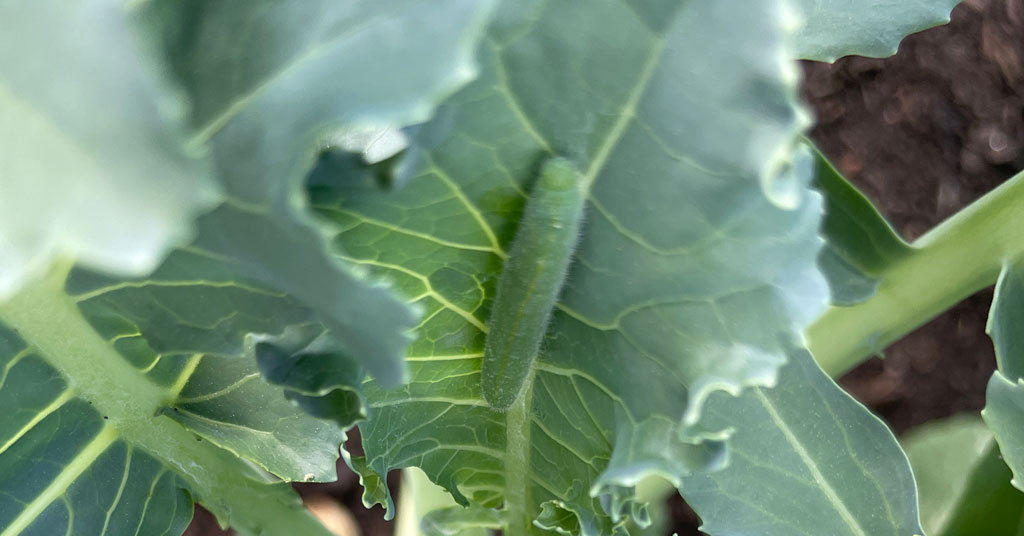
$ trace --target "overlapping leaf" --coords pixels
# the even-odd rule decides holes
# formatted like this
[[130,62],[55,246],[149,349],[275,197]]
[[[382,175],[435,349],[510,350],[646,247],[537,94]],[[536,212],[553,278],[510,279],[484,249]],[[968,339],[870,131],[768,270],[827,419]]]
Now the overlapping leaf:
[[979,534],[1021,535],[1024,530],[1024,495],[1010,484],[1010,472],[1000,455],[991,433],[977,415],[965,415],[927,424],[908,433],[903,439],[904,446],[913,467],[920,494],[922,524],[930,536],[965,536]]
[[1013,485],[1024,491],[1024,432],[1024,343],[1020,327],[1024,321],[1024,263],[1018,261],[1006,263],[996,286],[996,293],[989,317],[988,331],[994,342],[998,366],[988,385],[986,407],[982,413],[998,444],[1003,456],[1013,473]]
[[[284,480],[331,480],[344,429],[365,413],[355,390],[364,369],[338,350],[343,348],[377,372],[381,382],[396,382],[413,312],[386,289],[328,256],[318,228],[305,207],[301,184],[318,151],[342,134],[337,130],[370,121],[401,125],[426,118],[435,102],[471,77],[470,54],[490,3],[453,0],[302,4],[279,2],[147,2],[131,15],[158,37],[194,105],[192,123],[200,128],[191,148],[210,152],[228,200],[199,221],[199,239],[174,253],[151,276],[127,279],[75,269],[67,279],[64,270],[20,292],[0,308],[5,410],[0,422],[0,534],[180,533],[190,514],[191,499],[196,498],[242,534],[320,534],[324,529],[304,513]],[[176,169],[167,164],[158,170],[129,168],[138,184]],[[90,110],[128,108],[132,101],[112,92],[109,105],[89,103]],[[291,365],[313,361],[330,375],[305,375]],[[333,417],[335,424],[310,417],[288,399]],[[104,23],[128,24],[123,13],[104,8]],[[162,209],[125,201],[124,208],[163,215]],[[161,189],[161,200],[174,209],[174,187]],[[127,231],[137,221],[108,210]],[[76,65],[67,74],[80,77],[89,65]]]
[[149,4],[145,18],[161,30],[166,55],[193,102],[194,145],[208,146],[229,200],[201,220],[197,246],[238,263],[238,270],[290,294],[316,310],[347,353],[364,364],[381,381],[394,386],[404,377],[400,360],[409,341],[406,332],[415,322],[415,312],[396,299],[382,283],[370,281],[327,253],[323,236],[306,208],[301,186],[319,151],[354,129],[362,131],[368,126],[404,126],[426,119],[437,101],[473,77],[473,41],[487,17],[490,2],[483,0],[395,0],[355,2],[292,2],[266,1],[162,1]]
[[[28,287],[0,308],[0,361],[3,372],[0,391],[5,410],[0,420],[0,526],[3,534],[180,534],[190,517],[193,496],[244,534],[280,531],[285,526],[315,534],[321,532],[285,484],[275,484],[238,457],[247,459],[286,479],[333,479],[334,459],[345,434],[338,427],[308,416],[282,396],[281,390],[261,380],[253,359],[231,359],[219,353],[240,355],[244,333],[265,330],[288,315],[289,307],[273,304],[281,315],[263,319],[258,305],[287,299],[272,296],[234,280],[201,300],[190,299],[207,288],[218,288],[218,282],[168,279],[175,270],[166,268],[151,281],[100,289],[91,284],[99,280],[81,273],[68,280],[69,297],[61,292],[62,278]],[[191,433],[168,416],[193,429]]]
[[[627,517],[644,522],[643,508],[631,501],[631,486],[646,473],[658,472],[678,482],[684,472],[720,462],[723,429],[703,423],[701,406],[711,392],[772,384],[785,355],[782,341],[795,335],[824,305],[827,290],[815,264],[820,201],[808,188],[810,157],[794,157],[795,138],[805,121],[793,102],[796,74],[786,59],[784,21],[773,2],[756,2],[741,12],[715,2],[650,4],[605,0],[597,2],[505,2],[480,53],[482,77],[443,105],[436,118],[412,134],[420,172],[402,191],[385,194],[342,177],[332,188],[320,176],[313,203],[341,227],[337,240],[345,259],[391,277],[400,291],[426,311],[407,360],[413,380],[401,390],[367,386],[372,421],[361,427],[366,459],[353,462],[375,480],[392,468],[417,465],[464,503],[505,508],[513,534],[547,527],[582,534],[608,533]],[[571,158],[583,169],[589,192],[585,229],[525,404],[501,414],[490,410],[480,397],[479,371],[489,303],[518,218],[540,162],[554,153]]]
[[216,184],[202,162],[185,149],[183,104],[167,84],[153,52],[142,43],[118,1],[98,0],[70,8],[64,1],[42,0],[31,2],[5,2],[0,5],[0,145],[0,300],[8,296],[23,282],[46,271],[53,257],[72,257],[90,265],[123,274],[141,275],[153,269],[171,247],[191,239],[193,218],[216,201]]
[[398,517],[396,521],[396,536],[487,536],[491,530],[500,530],[503,525],[500,512],[482,507],[465,508],[457,505],[446,491],[430,481],[422,471],[413,466],[402,471],[402,491],[398,507]]
[[950,12],[961,0],[927,0],[917,1],[895,0],[796,0],[797,14],[805,23],[797,35],[796,50],[798,58],[831,62],[840,57],[848,55],[859,55],[873,57],[886,57],[895,54],[901,40],[909,34],[946,23],[950,20]]
[[911,251],[911,246],[902,240],[884,218],[865,196],[849,183],[821,153],[815,149],[817,166],[816,184],[826,198],[826,215],[821,230],[827,243],[819,259],[822,271],[829,280],[833,304],[842,306],[862,302],[875,293],[884,270],[904,257]]
[[717,395],[707,403],[711,421],[721,427],[732,425],[737,430],[729,439],[729,463],[725,469],[693,475],[683,480],[682,494],[704,521],[702,530],[713,536],[738,536],[756,533],[760,536],[814,536],[825,534],[840,536],[901,536],[925,534],[919,526],[916,488],[907,458],[886,425],[839,387],[818,368],[809,354],[798,350],[781,373],[778,385],[770,389],[751,389],[739,397]]
[[[787,17],[765,0],[740,13],[717,2],[509,1],[483,48],[484,79],[450,99],[439,117],[410,133],[412,144],[394,183],[419,174],[405,191],[386,196],[353,180],[317,190],[317,202],[341,227],[338,257],[327,255],[318,223],[308,214],[300,185],[320,149],[369,131],[425,120],[435,102],[467,80],[474,37],[488,4],[469,0],[391,0],[374,2],[147,2],[137,17],[152,26],[192,104],[193,150],[207,149],[228,200],[202,218],[196,243],[175,253],[151,278],[127,281],[76,272],[20,294],[3,308],[0,395],[11,410],[0,421],[1,534],[181,531],[192,494],[244,533],[317,533],[282,484],[270,485],[239,456],[287,480],[325,478],[341,430],[299,413],[269,382],[287,385],[287,396],[310,411],[349,425],[364,409],[351,390],[363,372],[338,354],[339,347],[373,371],[378,381],[368,387],[374,415],[364,434],[368,459],[352,461],[379,497],[385,493],[381,476],[390,468],[418,464],[484,520],[511,519],[511,534],[542,528],[592,535],[647,518],[629,488],[652,471],[677,481],[690,471],[720,464],[728,423],[707,418],[701,407],[712,393],[773,384],[787,343],[822,306],[825,290],[815,266],[819,201],[807,192],[807,158],[794,156],[793,139],[804,121],[793,103],[794,73],[783,42]],[[141,179],[119,190],[127,216],[103,205],[34,244],[29,256],[97,251],[95,264],[150,269],[206,200],[200,177],[161,116],[159,77],[139,66],[144,48],[128,39],[125,15],[100,2],[104,34],[75,54],[123,57],[107,80],[124,84],[68,113],[66,99],[38,82],[51,74],[23,70],[0,87],[8,101],[31,94],[33,107],[18,101],[6,118],[39,142],[50,125],[32,110],[57,111],[75,127],[85,114],[112,110],[132,116],[108,124],[133,127],[90,138],[83,158],[82,132],[70,129],[52,162],[33,155],[20,178],[84,163],[91,176],[117,183],[123,175],[161,178],[161,204],[150,203],[155,189]],[[552,154],[570,157],[584,169],[590,190],[586,231],[527,399],[505,415],[488,410],[479,397],[479,362],[489,298],[538,163]],[[381,389],[401,378],[399,362],[414,314],[387,289],[350,269],[351,262],[386,276],[427,314],[408,358],[414,382],[397,392]],[[115,218],[136,222],[122,230],[145,235],[145,251],[122,248],[126,236],[102,229],[100,248],[75,234]],[[146,163],[115,161],[116,174],[103,175],[118,144]],[[69,25],[96,13],[60,9],[49,14]],[[65,46],[87,33],[50,34],[31,35]],[[58,7],[44,3],[15,9],[31,14]],[[75,78],[83,67],[77,63],[53,71]],[[56,200],[75,189],[47,188]],[[485,510],[505,504],[501,516]]]
[[[228,266],[188,251],[176,251],[159,270],[144,280],[129,281],[108,278],[80,270],[71,274],[66,289],[94,330],[149,380],[176,393],[162,411],[212,442],[250,460],[285,480],[333,480],[339,444],[345,439],[342,430],[305,416],[282,396],[282,391],[264,380],[254,355],[261,344],[299,351],[324,333],[313,313],[290,298],[230,270]],[[333,415],[344,426],[350,426],[364,414],[358,401]],[[334,357],[356,372],[360,369],[341,356]]]

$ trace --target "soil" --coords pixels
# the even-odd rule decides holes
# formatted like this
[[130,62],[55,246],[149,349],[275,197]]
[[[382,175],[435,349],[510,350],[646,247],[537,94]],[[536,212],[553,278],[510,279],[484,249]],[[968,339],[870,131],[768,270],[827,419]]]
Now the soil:
[[[1024,0],[967,0],[954,10],[951,24],[922,32],[904,40],[897,55],[889,59],[843,58],[832,65],[806,62],[804,92],[819,121],[810,135],[850,180],[870,197],[904,237],[911,240],[1024,168],[1024,39]],[[884,419],[899,434],[926,421],[983,409],[985,385],[995,366],[992,346],[984,331],[991,294],[986,289],[912,333],[885,351],[886,359],[873,358],[842,378],[839,383]],[[384,522],[379,508],[369,512],[361,506],[358,480],[342,465],[339,483],[297,486],[304,495],[327,494],[349,508],[366,536],[390,535],[393,524]],[[697,518],[680,499],[671,500],[672,531],[682,536],[699,535]],[[188,536],[213,536],[220,534],[208,513],[199,512]]]

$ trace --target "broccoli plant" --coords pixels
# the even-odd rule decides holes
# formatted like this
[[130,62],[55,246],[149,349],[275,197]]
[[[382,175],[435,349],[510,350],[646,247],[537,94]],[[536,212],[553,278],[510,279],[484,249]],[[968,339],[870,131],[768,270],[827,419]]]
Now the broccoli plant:
[[[829,61],[845,55],[890,56],[906,34],[946,22],[957,1],[721,0],[157,0],[65,2],[0,0],[0,402],[0,535],[182,534],[198,502],[242,535],[326,535],[287,483],[333,481],[339,454],[361,476],[365,504],[400,513],[402,534],[657,534],[662,495],[679,490],[711,535],[924,535],[958,534],[982,518],[992,534],[1018,524],[1023,505],[1008,476],[1024,467],[1024,360],[1021,180],[1015,178],[913,243],[905,243],[803,136],[813,119],[798,98],[798,59]],[[997,278],[991,330],[1000,357],[984,420],[937,429],[908,448],[923,484],[920,505],[912,465],[888,428],[829,379]],[[971,451],[955,472],[935,472],[937,455]],[[398,468],[408,477],[397,507],[384,477]],[[358,425],[363,455],[338,451]],[[957,494],[931,492],[953,481]]]

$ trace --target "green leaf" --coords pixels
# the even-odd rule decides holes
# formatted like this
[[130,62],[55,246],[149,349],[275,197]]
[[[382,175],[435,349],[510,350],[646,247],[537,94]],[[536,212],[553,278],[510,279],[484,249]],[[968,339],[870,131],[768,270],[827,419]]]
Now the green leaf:
[[[417,466],[464,504],[505,508],[508,535],[536,531],[542,526],[583,534],[609,533],[630,518],[647,524],[646,512],[632,498],[632,486],[647,474],[660,473],[678,482],[683,473],[721,461],[724,429],[705,426],[701,406],[711,393],[772,384],[786,353],[780,341],[792,337],[824,307],[827,289],[816,267],[820,198],[809,190],[810,155],[793,150],[806,116],[795,106],[795,67],[786,61],[784,21],[774,2],[756,2],[740,13],[720,3],[652,4],[591,0],[566,2],[504,2],[480,52],[481,78],[443,104],[435,119],[409,133],[420,167],[405,189],[381,193],[369,178],[338,177],[332,186],[321,176],[312,192],[313,204],[339,225],[336,241],[345,259],[392,278],[397,289],[426,311],[407,359],[412,383],[397,391],[366,384],[372,419],[361,426],[366,468],[380,476],[394,468]],[[489,409],[481,397],[479,372],[490,302],[524,203],[542,161],[553,154],[570,158],[580,167],[589,190],[585,229],[526,396],[504,414]]]
[[1019,489],[1024,490],[1024,482],[1021,477],[1024,466],[1024,434],[1021,427],[1024,422],[1024,385],[1019,378],[1014,381],[999,371],[995,371],[989,382],[986,395],[986,406],[982,413],[995,438],[1006,461],[1013,472],[1012,484]]
[[183,104],[155,62],[156,56],[138,37],[134,23],[117,1],[99,0],[70,8],[64,1],[42,0],[35,2],[4,2],[0,7],[0,130],[4,147],[0,180],[0,299],[6,298],[27,280],[45,273],[54,257],[74,258],[85,264],[121,274],[142,275],[152,270],[172,247],[191,238],[193,217],[217,201],[216,184],[194,151],[185,151]]
[[305,511],[289,487],[254,469],[243,457],[287,479],[332,478],[335,455],[344,435],[340,429],[308,416],[286,401],[280,390],[260,380],[252,359],[230,359],[221,352],[242,349],[242,335],[281,318],[264,319],[258,306],[274,300],[288,301],[241,283],[220,285],[211,281],[171,280],[166,265],[154,280],[81,291],[103,279],[80,271],[66,281],[62,271],[39,283],[28,286],[0,307],[0,399],[5,410],[0,418],[0,522],[4,536],[20,534],[92,534],[109,533],[180,534],[190,518],[193,497],[243,534],[326,534]]
[[[335,481],[339,445],[347,438],[338,426],[310,418],[298,411],[282,394],[281,390],[262,380],[259,370],[252,359],[235,359],[229,360],[205,358],[199,362],[171,407],[165,409],[164,413],[211,442],[257,464],[277,476],[290,481]],[[347,425],[351,426],[360,414],[347,416]]]
[[421,524],[422,531],[425,536],[466,536],[487,534],[489,530],[499,530],[505,525],[501,513],[495,509],[477,506],[463,507],[455,505],[444,508],[433,510],[423,517]]
[[[72,271],[64,288],[90,326],[148,380],[175,393],[172,401],[165,402],[160,411],[212,442],[288,481],[334,480],[338,446],[346,439],[343,430],[366,416],[363,402],[350,391],[363,380],[363,370],[342,356],[317,350],[323,345],[334,346],[313,313],[293,299],[230,270],[231,266],[193,252],[178,250],[149,278],[137,280],[116,279],[81,270]],[[324,396],[332,411],[331,416],[342,428],[304,416],[274,385],[287,387],[286,397],[299,400],[301,406],[308,395]],[[317,367],[327,386],[312,383],[309,378],[293,375],[287,365],[298,361],[333,365]],[[277,368],[260,373],[265,353],[274,353]]]
[[462,507],[458,505],[432,511],[424,517],[422,523],[424,536],[467,536],[475,534],[487,534],[487,529],[499,531],[504,524],[501,514],[497,510],[478,506]]
[[437,102],[473,77],[472,48],[489,12],[490,1],[477,0],[332,2],[325,0],[297,3],[274,0],[246,1],[156,1],[147,6],[146,19],[160,30],[166,57],[193,102],[192,124],[197,132],[191,144],[209,148],[229,201],[201,219],[196,247],[237,262],[239,271],[290,294],[317,311],[346,353],[361,362],[383,383],[396,386],[403,378],[402,356],[409,341],[408,330],[414,325],[417,311],[402,304],[383,283],[369,280],[328,253],[322,230],[306,206],[301,186],[321,150],[367,128],[399,127],[426,120]]
[[[321,149],[337,142],[371,164],[373,144],[353,135],[367,130],[425,120],[435,103],[473,76],[471,53],[491,3],[453,0],[438,3],[394,0],[386,2],[299,4],[284,2],[146,2],[132,7],[132,21],[165,53],[192,103],[193,150],[210,154],[227,200],[200,218],[195,242],[174,251],[151,275],[134,279],[65,267],[0,304],[0,330],[5,342],[0,397],[7,401],[0,430],[0,524],[3,536],[25,533],[102,533],[117,516],[116,533],[131,533],[137,524],[164,523],[148,532],[181,533],[193,497],[241,534],[324,534],[324,529],[304,512],[290,487],[278,480],[332,480],[344,429],[365,416],[366,407],[357,392],[367,366],[382,384],[397,381],[414,311],[386,288],[328,254],[321,226],[307,208],[302,181]],[[149,505],[146,493],[119,494],[119,484],[137,477],[112,480],[111,464],[138,468],[140,482],[175,500]],[[304,410],[333,418],[334,423],[310,417]]]
[[737,536],[756,533],[760,536],[834,535],[839,536],[902,536],[923,534],[918,521],[916,489],[908,461],[887,426],[823,374],[806,351],[796,351],[781,373],[777,387],[769,389],[751,389],[739,397],[716,395],[708,402],[709,422],[722,427],[732,425],[737,430],[730,438],[729,462],[724,470],[700,473],[684,479],[681,492],[704,522],[702,530],[712,536]]
[[862,302],[873,295],[881,282],[880,278],[885,269],[909,254],[911,246],[902,240],[869,200],[843,177],[818,149],[814,149],[817,164],[816,185],[824,195],[826,202],[826,214],[821,231],[827,242],[819,260],[822,271],[828,279],[832,293],[832,304],[842,306]]
[[920,496],[922,524],[929,534],[939,535],[950,519],[957,504],[968,498],[965,494],[966,487],[975,467],[985,456],[992,442],[992,436],[982,420],[977,416],[966,415],[929,423],[913,430],[904,437],[902,442],[915,474]]
[[1024,261],[1016,260],[1005,264],[998,280],[986,330],[994,342],[998,371],[1012,382],[1024,378],[1024,338],[1021,337],[1020,326],[1024,324]]
[[626,533],[636,536],[662,536],[668,533],[673,524],[672,511],[675,505],[669,503],[672,495],[679,494],[672,484],[660,477],[650,476],[636,484],[636,501],[646,504],[646,518],[633,520],[625,525]]
[[998,369],[988,383],[986,408],[981,413],[998,443],[1003,456],[1013,473],[1013,485],[1019,489],[1024,489],[1022,478],[1024,474],[1024,341],[1021,337],[1021,326],[1024,319],[1024,262],[1017,261],[1005,264],[996,286],[995,296],[991,309],[987,328],[995,347]]
[[486,536],[493,530],[500,530],[504,524],[499,510],[477,506],[465,508],[458,505],[447,491],[433,483],[429,479],[422,471],[414,467],[402,469],[402,490],[397,511],[396,536]]
[[853,2],[846,0],[796,0],[797,13],[805,23],[798,34],[796,50],[798,58],[831,62],[842,56],[857,55],[872,57],[887,57],[896,53],[901,40],[910,34],[949,22],[951,11],[961,0],[930,0],[911,2],[900,0],[861,0]]
[[965,536],[979,534],[1024,535],[1024,496],[1010,484],[1010,472],[1001,458],[991,434],[982,420],[974,415],[965,415],[927,424],[910,432],[903,442],[914,471],[920,492],[921,515],[923,524],[928,534],[935,536]]

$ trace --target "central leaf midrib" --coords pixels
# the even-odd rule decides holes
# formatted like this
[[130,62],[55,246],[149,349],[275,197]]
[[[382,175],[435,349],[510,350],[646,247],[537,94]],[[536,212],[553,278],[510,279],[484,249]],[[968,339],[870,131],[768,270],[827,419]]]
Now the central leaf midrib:
[[532,411],[532,399],[534,379],[534,370],[528,374],[526,389],[506,412],[505,496],[505,508],[507,523],[505,533],[511,536],[524,536],[528,533],[532,519],[528,510],[531,506],[530,501],[530,475],[532,471],[530,466]]
[[138,415],[153,415],[163,405],[170,394],[143,376],[114,350],[83,317],[74,302],[61,290],[70,266],[65,266],[54,271],[46,280],[29,285],[9,300],[0,305],[0,319],[15,329],[26,342],[37,349],[47,362],[61,373],[78,396],[93,403],[94,407],[120,428],[138,419]]
[[653,43],[650,54],[639,75],[637,83],[633,88],[622,108],[605,141],[601,146],[583,175],[584,189],[589,192],[593,182],[605,165],[612,152],[624,135],[629,125],[636,117],[637,106],[644,95],[659,63],[665,44],[665,40],[658,35]]
[[796,434],[789,426],[769,398],[764,395],[760,388],[756,388],[752,391],[763,406],[776,426],[810,473],[812,478],[819,488],[847,526],[858,536],[867,536],[867,533],[847,507],[838,492],[826,478],[811,455]]
[[[529,497],[531,468],[530,461],[531,444],[530,437],[532,422],[532,399],[536,369],[533,365],[527,376],[527,385],[519,399],[506,411],[505,506],[507,524],[505,533],[511,536],[522,536],[529,532],[532,520],[527,509],[531,507]],[[648,58],[639,72],[637,81],[627,97],[617,118],[600,147],[583,174],[583,189],[589,194],[590,188],[635,117],[637,107],[645,94],[659,63],[665,43],[661,36],[656,36]],[[513,88],[507,87],[510,94]]]
[[[243,527],[284,527],[286,519],[298,531],[314,535],[330,534],[321,525],[281,499],[280,489],[255,485],[249,468],[230,453],[206,441],[197,441],[195,435],[169,417],[156,415],[157,410],[171,402],[174,394],[150,381],[135,369],[100,336],[84,318],[72,299],[62,291],[70,266],[55,270],[47,279],[28,285],[0,306],[0,321],[13,329],[68,381],[77,396],[89,401],[107,420],[105,430],[115,429],[118,438],[150,454],[181,477],[195,497],[221,515],[229,513],[231,522],[244,521]],[[288,534],[270,529],[266,534]]]
[[190,146],[198,147],[206,144],[233,119],[247,109],[249,104],[268,92],[279,82],[303,66],[312,62],[326,54],[339,44],[363,32],[371,30],[375,25],[387,20],[402,8],[422,0],[410,0],[404,3],[400,3],[393,9],[377,14],[369,19],[360,22],[323,41],[314,44],[296,56],[288,63],[266,77],[233,100],[219,113],[215,115],[199,129],[190,142]]

